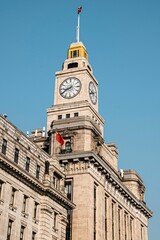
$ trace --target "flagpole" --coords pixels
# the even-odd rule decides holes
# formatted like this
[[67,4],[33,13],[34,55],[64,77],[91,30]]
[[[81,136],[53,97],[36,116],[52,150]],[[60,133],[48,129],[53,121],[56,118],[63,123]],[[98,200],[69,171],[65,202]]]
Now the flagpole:
[[76,38],[77,42],[79,42],[80,30],[80,14],[78,14],[78,21],[77,30],[77,34]]

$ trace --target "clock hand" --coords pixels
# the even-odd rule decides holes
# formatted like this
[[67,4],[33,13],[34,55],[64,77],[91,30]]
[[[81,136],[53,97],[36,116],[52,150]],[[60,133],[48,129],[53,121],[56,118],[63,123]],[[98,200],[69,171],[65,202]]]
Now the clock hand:
[[65,91],[62,92],[62,94],[66,92],[66,91],[71,89],[72,87],[72,85],[67,88],[63,90]]

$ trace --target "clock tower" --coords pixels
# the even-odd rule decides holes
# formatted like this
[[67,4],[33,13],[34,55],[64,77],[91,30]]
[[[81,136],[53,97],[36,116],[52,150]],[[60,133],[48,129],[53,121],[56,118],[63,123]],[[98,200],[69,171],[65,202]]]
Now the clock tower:
[[[76,42],[71,44],[68,50],[67,57],[63,64],[61,71],[56,72],[55,86],[54,99],[54,104],[51,108],[47,110],[48,116],[47,127],[48,131],[51,131],[51,125],[53,133],[57,130],[61,132],[65,139],[65,132],[71,130],[77,135],[70,139],[71,143],[72,151],[76,152],[81,151],[90,151],[95,150],[97,142],[93,141],[93,138],[98,139],[95,141],[99,141],[103,142],[104,121],[98,112],[98,82],[94,76],[93,71],[88,61],[88,54],[86,48],[82,42]],[[59,151],[56,147],[57,144],[50,147],[51,153]],[[77,139],[75,138],[81,139],[81,144],[77,143]],[[63,145],[61,150],[65,150]],[[81,132],[81,134],[77,134]]]
[[[124,170],[118,171],[118,151],[115,144],[106,144],[103,137],[104,125],[104,121],[98,112],[98,82],[94,76],[93,71],[88,61],[88,54],[86,49],[82,42],[71,43],[68,51],[67,58],[64,62],[61,71],[56,72],[54,99],[54,105],[47,110],[47,121],[49,153],[54,159],[55,164],[60,165],[61,170],[65,176],[65,187],[66,195],[76,206],[73,211],[68,210],[68,219],[65,240],[90,240],[123,239],[133,239],[138,240],[140,235],[142,239],[147,240],[147,221],[151,214],[144,204],[144,187],[143,182],[137,173],[132,170]],[[55,175],[53,179],[59,176]]]

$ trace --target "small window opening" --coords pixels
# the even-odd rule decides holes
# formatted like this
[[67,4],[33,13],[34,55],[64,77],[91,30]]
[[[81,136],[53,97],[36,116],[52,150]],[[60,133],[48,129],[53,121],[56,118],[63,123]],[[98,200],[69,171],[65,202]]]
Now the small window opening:
[[7,142],[4,138],[3,140],[2,147],[2,152],[5,156],[6,154],[7,146]]
[[58,120],[62,119],[62,115],[58,115]]
[[78,63],[76,62],[68,64],[68,69],[78,67]]
[[75,51],[71,51],[71,58],[79,57],[79,50],[73,50]]
[[77,116],[79,115],[77,111],[75,114],[74,112],[74,117],[79,117]]
[[65,144],[65,148],[66,152],[71,152],[72,151],[71,146],[71,142],[69,141],[68,140]]
[[66,118],[70,118],[70,114],[66,114]]

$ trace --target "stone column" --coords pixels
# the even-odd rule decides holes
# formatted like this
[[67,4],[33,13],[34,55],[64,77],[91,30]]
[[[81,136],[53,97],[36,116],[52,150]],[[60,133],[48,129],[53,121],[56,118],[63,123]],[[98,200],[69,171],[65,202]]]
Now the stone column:
[[44,197],[41,202],[40,208],[39,221],[39,227],[38,240],[46,240],[50,239],[52,227],[52,215],[53,211],[49,204],[48,199],[47,197]]

